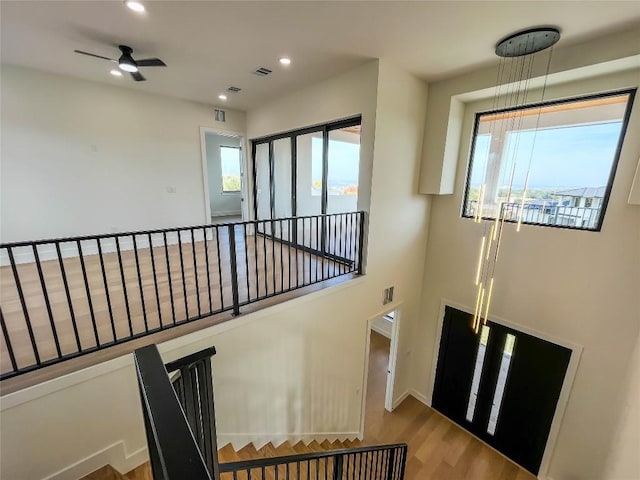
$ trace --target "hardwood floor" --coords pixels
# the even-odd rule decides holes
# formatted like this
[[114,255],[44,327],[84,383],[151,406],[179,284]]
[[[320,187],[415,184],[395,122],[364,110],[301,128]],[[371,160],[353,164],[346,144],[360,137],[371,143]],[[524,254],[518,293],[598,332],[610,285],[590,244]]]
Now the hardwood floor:
[[[288,442],[276,447],[269,443],[257,451],[251,443],[236,453],[229,443],[219,450],[219,461],[223,463],[254,458],[270,457],[357,446],[402,443],[408,443],[408,454],[405,480],[536,480],[533,476],[437,412],[412,397],[406,398],[394,412],[387,412],[384,408],[384,401],[389,354],[389,339],[371,331],[371,342],[364,437],[363,441],[327,442],[311,442],[308,446],[301,443],[292,446]],[[127,480],[153,480],[147,462],[126,475]]]
[[406,480],[535,480],[534,476],[522,469],[439,413],[410,396],[399,405],[394,412],[387,412],[384,408],[384,400],[389,350],[389,340],[372,331],[369,364],[369,383],[367,387],[367,403],[365,417],[365,429],[363,443],[367,445],[402,442],[409,444],[406,474]]
[[[164,245],[161,235],[155,234],[152,249],[144,234],[137,242],[147,241],[135,251],[123,249],[120,253],[104,251],[99,256],[95,239],[83,242],[83,266],[75,242],[62,244],[67,249],[63,261],[41,259],[41,272],[34,261],[16,264],[31,331],[27,324],[23,306],[11,266],[0,266],[0,302],[4,324],[18,369],[42,362],[134,336],[185,320],[205,317],[222,312],[226,319],[233,303],[229,237],[227,226],[206,231],[208,239],[184,243]],[[250,311],[251,302],[276,296],[300,286],[319,283],[349,271],[345,265],[260,236],[251,235],[241,226],[237,226],[235,240],[239,302],[247,305],[243,311]],[[13,371],[5,335],[0,337],[0,374]],[[304,242],[314,246],[316,232],[307,229]],[[17,247],[15,254],[32,254],[32,250],[26,247]],[[346,239],[341,252],[354,258],[355,250],[347,249]],[[76,369],[95,364],[84,361],[75,361]],[[66,277],[68,290],[63,280],[63,273]],[[33,346],[34,342],[37,348],[37,359]],[[92,249],[97,252],[87,254]]]

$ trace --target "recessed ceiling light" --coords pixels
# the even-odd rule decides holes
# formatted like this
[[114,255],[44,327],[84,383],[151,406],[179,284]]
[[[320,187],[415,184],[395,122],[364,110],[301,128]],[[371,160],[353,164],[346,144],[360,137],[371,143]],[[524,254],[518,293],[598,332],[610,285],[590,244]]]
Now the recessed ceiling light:
[[220,94],[218,97],[219,99],[225,101],[223,100],[227,100],[227,96],[223,94]]
[[128,1],[125,1],[125,5],[130,9],[136,12],[141,13],[145,11],[145,8],[143,4],[137,1],[130,0],[126,0]]
[[291,62],[290,58],[286,57],[283,57],[279,59],[280,64],[284,65],[286,66],[291,64]]
[[121,71],[114,69],[113,68],[110,72],[111,75],[121,77],[122,75]]

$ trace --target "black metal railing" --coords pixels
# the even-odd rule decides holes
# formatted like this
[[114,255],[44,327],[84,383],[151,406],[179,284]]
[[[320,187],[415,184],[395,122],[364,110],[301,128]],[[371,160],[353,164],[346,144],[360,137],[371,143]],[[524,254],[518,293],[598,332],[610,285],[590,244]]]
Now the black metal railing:
[[0,379],[4,379],[223,312],[241,313],[242,307],[259,301],[342,276],[362,273],[365,227],[365,212],[345,213],[252,221],[229,224],[208,225],[2,244],[0,248]]
[[522,203],[508,203],[502,204],[504,218],[508,221],[517,221],[521,217],[522,222],[530,224],[555,226],[581,228],[582,229],[595,229],[599,223],[601,207],[579,207],[563,205],[558,205],[556,200],[548,203],[542,202],[520,204]]
[[136,369],[151,467],[154,480],[176,480],[180,479],[201,480],[218,480],[209,471],[180,404],[156,346],[150,345],[134,351],[134,361]]
[[298,480],[403,480],[406,462],[407,450],[407,444],[396,444],[370,447],[363,447],[278,457],[256,459],[220,464],[220,480],[265,480],[269,479]]
[[[407,454],[407,444],[400,444],[362,447],[242,461],[218,464],[211,359],[215,352],[213,347],[164,365],[156,346],[151,345],[135,350],[134,356],[153,478],[157,480],[269,480],[403,480]],[[175,370],[180,373],[171,380],[168,373]]]
[[208,470],[213,478],[219,478],[218,457],[213,453],[218,451],[215,421],[215,412],[213,390],[213,379],[211,365],[211,358],[216,352],[215,347],[209,348],[164,365],[168,373],[176,372],[171,378],[171,382],[197,444],[207,466]]

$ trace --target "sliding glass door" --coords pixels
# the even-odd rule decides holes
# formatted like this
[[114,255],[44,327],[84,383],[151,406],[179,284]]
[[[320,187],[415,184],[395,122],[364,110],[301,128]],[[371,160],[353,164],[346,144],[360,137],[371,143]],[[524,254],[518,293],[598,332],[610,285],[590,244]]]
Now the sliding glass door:
[[253,161],[255,202],[254,207],[256,220],[264,220],[296,217],[295,221],[275,222],[269,227],[267,223],[259,228],[259,233],[264,233],[326,255],[344,258],[348,255],[348,236],[353,228],[350,222],[354,219],[347,215],[323,215],[355,212],[358,208],[358,191],[360,168],[360,132],[361,117],[267,137],[253,141]]

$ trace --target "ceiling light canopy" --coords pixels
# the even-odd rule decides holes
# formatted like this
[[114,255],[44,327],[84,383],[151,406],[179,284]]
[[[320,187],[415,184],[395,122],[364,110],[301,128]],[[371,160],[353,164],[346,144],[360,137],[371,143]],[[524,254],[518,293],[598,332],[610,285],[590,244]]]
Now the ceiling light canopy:
[[549,27],[539,27],[521,31],[508,36],[500,41],[496,46],[495,51],[496,55],[503,57],[520,57],[538,52],[546,49],[554,45],[560,38],[560,33],[557,28]]
[[133,50],[127,46],[121,45],[119,47],[122,52],[122,54],[118,61],[119,68],[122,70],[130,73],[134,73],[138,71],[138,67],[131,54]]
[[279,60],[280,64],[287,66],[291,64],[291,59],[287,57],[281,57]]
[[145,8],[143,4],[137,1],[130,0],[126,0],[128,1],[125,1],[125,5],[130,9],[138,13],[142,13],[145,12]]

